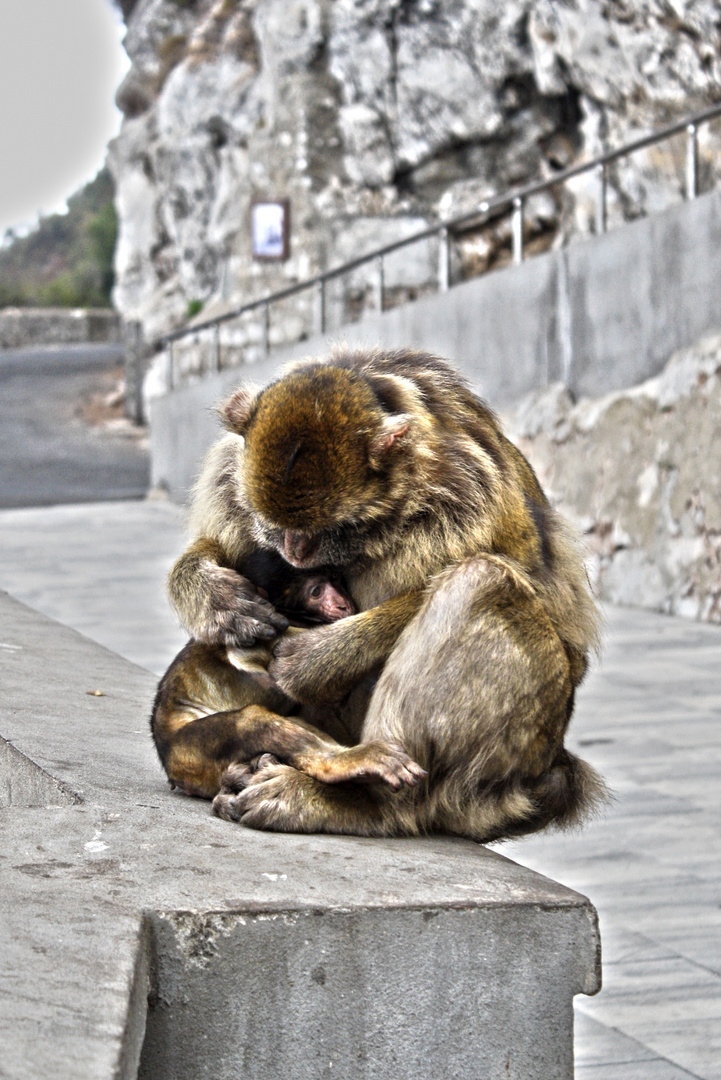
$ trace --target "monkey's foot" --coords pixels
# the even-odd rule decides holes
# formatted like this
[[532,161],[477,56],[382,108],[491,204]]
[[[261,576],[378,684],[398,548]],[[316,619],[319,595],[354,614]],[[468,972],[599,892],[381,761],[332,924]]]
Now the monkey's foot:
[[[383,835],[387,832],[381,802],[371,796],[370,789],[354,785],[335,787],[323,784],[314,778],[289,766],[278,763],[271,755],[262,755],[257,772],[252,773],[250,767],[234,766],[226,772],[229,783],[213,801],[213,812],[226,820],[239,822],[245,826],[272,831],[312,833],[325,832],[361,835]],[[230,782],[240,789],[234,794],[230,791]]]
[[[224,772],[221,778],[221,786],[220,790],[213,800],[212,807],[214,814],[226,820],[238,820],[234,812],[234,800],[238,793],[243,791],[262,759],[257,757],[252,763],[237,762],[228,767]],[[269,753],[261,756],[269,761],[277,761]]]
[[411,758],[400,744],[392,742],[377,741],[348,748],[340,748],[329,755],[309,755],[307,761],[302,756],[296,764],[298,768],[326,784],[335,784],[350,781],[365,783],[384,782],[394,790],[399,790],[404,784],[414,786],[427,775],[426,771]]
[[318,782],[287,765],[282,765],[271,754],[265,754],[250,764],[234,764],[227,769],[223,777],[223,786],[213,802],[213,812],[222,819],[238,822],[257,828],[281,831],[313,831],[301,828],[299,815],[302,810],[302,801],[298,797],[290,798],[294,779],[301,778],[313,784]]

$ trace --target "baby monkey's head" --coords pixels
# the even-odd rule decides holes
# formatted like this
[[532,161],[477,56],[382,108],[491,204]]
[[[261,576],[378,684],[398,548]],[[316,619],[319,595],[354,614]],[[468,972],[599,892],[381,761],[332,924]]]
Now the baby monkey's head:
[[321,570],[299,574],[294,580],[290,581],[277,599],[269,597],[283,613],[300,615],[318,622],[331,623],[355,613],[355,607],[349,595],[341,583]]
[[268,598],[277,609],[284,614],[307,622],[330,623],[356,613],[356,609],[341,575],[335,571],[326,567],[308,570],[301,570],[290,565],[275,551],[267,549],[257,549],[243,564],[242,571]]

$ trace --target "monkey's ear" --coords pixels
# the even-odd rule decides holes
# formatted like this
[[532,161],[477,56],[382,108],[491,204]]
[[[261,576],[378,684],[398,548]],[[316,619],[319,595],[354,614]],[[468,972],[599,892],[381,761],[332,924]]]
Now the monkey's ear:
[[217,412],[222,424],[229,430],[237,434],[244,435],[250,420],[255,410],[258,394],[256,389],[247,385],[242,385],[229,398],[218,407]]
[[369,449],[369,458],[371,467],[377,468],[381,467],[385,458],[394,445],[406,435],[410,427],[410,417],[405,414],[388,415],[384,420],[380,429],[371,438]]

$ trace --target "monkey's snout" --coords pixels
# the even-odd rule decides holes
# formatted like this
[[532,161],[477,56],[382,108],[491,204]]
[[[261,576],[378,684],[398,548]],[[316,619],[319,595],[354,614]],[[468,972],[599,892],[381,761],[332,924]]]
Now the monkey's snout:
[[315,550],[319,542],[317,538],[306,534],[286,530],[284,534],[283,546],[284,554],[289,561],[302,562],[308,558]]
[[356,613],[351,604],[340,597],[330,597],[322,607],[321,612],[327,621],[334,622]]

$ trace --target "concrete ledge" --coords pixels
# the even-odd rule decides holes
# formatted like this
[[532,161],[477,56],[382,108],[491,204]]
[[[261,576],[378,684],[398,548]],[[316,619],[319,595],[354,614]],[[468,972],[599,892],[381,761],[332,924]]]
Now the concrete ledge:
[[17,769],[40,769],[83,803],[8,808],[0,816],[0,888],[3,916],[0,932],[0,1036],[3,1074],[15,1080],[85,1080],[287,1078],[471,1077],[572,1080],[572,995],[597,992],[601,980],[596,913],[587,899],[480,846],[454,839],[395,841],[257,833],[214,819],[207,804],[169,793],[154,755],[146,722],[155,681],[152,675],[0,594],[0,655],[5,690],[0,707],[0,734],[13,748],[0,767],[11,784]]
[[68,789],[59,781],[22,754],[11,744],[0,737],[0,808],[14,806],[35,807],[72,805],[82,801],[80,797]]

